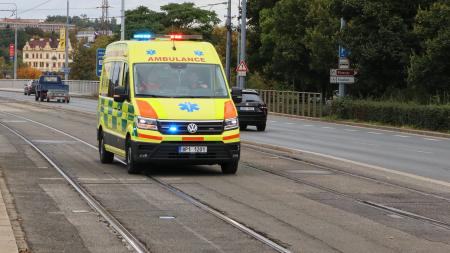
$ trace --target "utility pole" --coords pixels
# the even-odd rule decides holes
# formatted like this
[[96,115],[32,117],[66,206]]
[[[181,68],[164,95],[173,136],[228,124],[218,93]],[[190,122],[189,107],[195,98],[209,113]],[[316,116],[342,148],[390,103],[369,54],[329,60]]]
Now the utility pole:
[[124,10],[125,8],[124,4],[125,0],[121,0],[121,40],[125,40],[125,10]]
[[226,28],[227,28],[226,57],[226,75],[228,84],[230,84],[231,80],[231,59],[232,39],[232,34],[231,15],[231,0],[228,0],[227,13]]
[[[246,0],[242,0],[242,7],[241,26],[241,31],[240,50],[240,62],[244,61],[245,63],[246,57],[246,12],[247,2]],[[239,83],[239,87],[243,89],[245,88],[245,80],[246,82],[245,76],[240,76],[239,78],[240,82]]]
[[[241,19],[242,11],[241,7],[241,3],[239,1],[238,11],[238,15],[237,22],[238,20],[237,31],[237,45],[236,56],[237,62],[236,66],[239,66],[240,62],[240,45],[241,40],[240,36],[241,32],[241,28],[239,24]],[[240,78],[237,74],[236,76],[236,87],[241,87],[240,84]]]
[[[338,63],[339,69],[343,68],[343,62],[341,62],[345,59],[347,61],[348,61],[347,57],[348,56],[342,53],[346,51],[347,50],[343,50],[343,46],[341,44],[339,47],[339,59]],[[345,97],[345,83],[339,83],[339,97]],[[344,18],[341,18],[340,23],[341,23],[340,28],[341,31],[345,28],[346,24]],[[346,68],[348,68],[348,63]]]
[[69,39],[69,0],[67,0],[67,13],[66,18],[65,37],[65,67],[64,71],[65,77],[65,81],[68,81],[69,77],[69,55],[68,51]]
[[13,5],[15,6],[14,9],[10,10],[1,10],[4,11],[11,11],[12,13],[11,17],[12,16],[15,14],[15,21],[16,23],[14,24],[15,28],[14,43],[14,64],[13,75],[14,79],[17,79],[17,49],[18,31],[18,22],[17,24],[18,18],[18,11],[17,4],[15,3],[0,3],[1,4]]
[[17,79],[17,63],[18,61],[17,56],[17,52],[18,34],[18,22],[17,24],[18,18],[18,13],[17,6],[14,2],[15,8],[15,20],[16,18],[15,32],[14,55],[14,79]]

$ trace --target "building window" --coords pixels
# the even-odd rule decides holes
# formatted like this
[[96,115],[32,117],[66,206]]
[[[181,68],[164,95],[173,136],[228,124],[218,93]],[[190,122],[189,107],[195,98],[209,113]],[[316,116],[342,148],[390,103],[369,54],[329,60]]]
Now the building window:
[[46,63],[46,67],[48,68],[49,67],[49,63]]
[[28,53],[26,53],[25,56],[26,60],[28,57]]
[[49,54],[47,52],[46,57],[46,59],[49,59]]
[[34,52],[32,55],[32,59],[34,59]]
[[53,63],[53,68],[56,68],[56,63]]

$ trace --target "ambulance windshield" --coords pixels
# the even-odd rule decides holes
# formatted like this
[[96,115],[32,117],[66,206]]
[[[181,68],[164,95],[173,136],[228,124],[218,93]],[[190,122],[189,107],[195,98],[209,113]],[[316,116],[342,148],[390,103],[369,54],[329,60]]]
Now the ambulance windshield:
[[142,63],[134,65],[134,86],[136,96],[148,97],[195,98],[226,98],[229,96],[227,90],[225,80],[219,65],[209,64],[173,63]]

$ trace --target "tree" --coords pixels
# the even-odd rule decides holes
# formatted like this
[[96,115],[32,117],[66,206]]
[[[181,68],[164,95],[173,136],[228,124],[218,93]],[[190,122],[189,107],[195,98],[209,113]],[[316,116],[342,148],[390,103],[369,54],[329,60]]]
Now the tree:
[[105,48],[109,44],[113,42],[113,38],[106,36],[99,36],[89,49],[85,47],[80,43],[79,43],[75,51],[73,63],[71,65],[71,69],[70,78],[76,80],[98,80],[98,77],[96,75],[96,54],[97,48]]
[[384,0],[333,0],[333,8],[335,16],[345,18],[347,25],[340,37],[341,43],[351,52],[350,59],[354,67],[359,69],[358,84],[348,86],[352,95],[364,97],[379,97],[399,92],[406,88],[406,71],[409,64],[411,51],[418,50],[419,43],[412,31],[413,21],[419,6],[427,6],[433,0],[402,0],[398,1]]
[[163,33],[165,28],[162,22],[164,15],[165,14],[157,12],[150,10],[144,6],[140,6],[133,10],[128,10],[125,12],[126,18],[126,27],[127,25],[126,34],[126,38],[131,38],[134,33],[144,30],[153,32],[158,34]]
[[194,3],[183,3],[179,4],[175,3],[171,3],[160,7],[165,14],[163,19],[163,23],[166,28],[166,32],[178,32],[191,33],[202,34],[206,39],[210,38],[213,31],[214,26],[218,24],[220,21],[217,16],[217,14],[213,11],[204,10],[200,8],[196,7]]
[[450,64],[448,60],[450,57],[450,3],[447,1],[440,1],[435,3],[428,9],[422,9],[418,12],[414,28],[414,32],[421,41],[422,52],[411,55],[411,62],[408,71],[408,83],[410,88],[414,90],[418,100],[426,100],[428,95],[442,94],[450,92]]
[[18,79],[35,79],[40,78],[38,77],[42,75],[42,72],[39,70],[27,66],[23,67],[19,67],[17,71],[17,75]]

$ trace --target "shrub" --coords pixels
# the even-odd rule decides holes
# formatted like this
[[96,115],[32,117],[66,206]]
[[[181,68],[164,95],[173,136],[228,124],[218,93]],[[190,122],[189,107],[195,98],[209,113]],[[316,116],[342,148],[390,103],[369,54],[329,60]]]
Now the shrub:
[[330,105],[329,112],[331,116],[338,119],[363,121],[370,122],[375,122],[397,126],[409,126],[421,129],[424,129],[436,131],[450,131],[450,105],[422,105],[411,103],[384,102],[360,100],[343,99],[334,101]]

